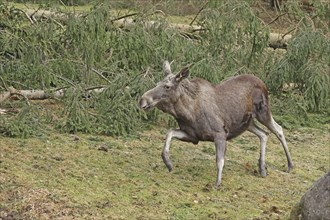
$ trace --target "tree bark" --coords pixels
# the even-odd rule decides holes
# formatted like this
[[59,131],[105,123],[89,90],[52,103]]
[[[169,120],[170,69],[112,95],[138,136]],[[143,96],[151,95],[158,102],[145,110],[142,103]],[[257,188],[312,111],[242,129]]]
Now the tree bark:
[[[9,87],[7,92],[0,93],[0,104],[9,99],[18,99],[18,96],[23,96],[25,99],[30,100],[42,100],[52,98],[56,98],[58,99],[63,97],[64,96],[67,89],[60,89],[56,90],[53,92],[49,92],[42,90],[17,90],[13,87]],[[102,93],[105,89],[105,87],[100,86],[96,88],[86,89],[87,94],[94,92],[95,93]]]
[[278,48],[282,49],[286,49],[288,45],[288,41],[292,38],[292,35],[288,34],[286,35],[278,33],[270,33],[269,40],[269,47],[276,49]]

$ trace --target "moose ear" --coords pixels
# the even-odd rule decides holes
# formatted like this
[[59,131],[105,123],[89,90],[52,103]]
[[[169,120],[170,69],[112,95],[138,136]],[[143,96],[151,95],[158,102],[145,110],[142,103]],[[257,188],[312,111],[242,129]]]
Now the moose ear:
[[166,76],[172,73],[170,65],[170,63],[166,60],[165,62],[164,60],[163,67],[163,71],[165,76]]
[[187,78],[189,74],[189,68],[187,67],[183,68],[175,77],[176,81],[178,82],[185,78]]

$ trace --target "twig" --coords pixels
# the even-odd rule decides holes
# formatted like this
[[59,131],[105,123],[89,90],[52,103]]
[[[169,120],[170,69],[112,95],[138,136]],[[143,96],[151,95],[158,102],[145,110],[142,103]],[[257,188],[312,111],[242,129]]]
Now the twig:
[[32,19],[33,17],[40,9],[40,6],[37,10],[34,10],[34,11],[30,16]]
[[11,36],[22,41],[24,43],[29,46],[29,45],[24,39],[17,36],[11,33],[6,30],[2,31],[5,33],[6,33]]
[[290,30],[283,35],[282,34],[282,39],[287,35],[298,28],[299,25],[303,19],[304,18],[302,18],[295,27]]
[[190,23],[189,25],[192,25],[198,16],[201,12],[203,10],[205,10],[203,9],[207,6],[208,2],[207,0],[206,3],[202,6],[193,19]]
[[11,84],[16,84],[22,86],[24,88],[31,89],[31,87],[27,86],[22,83],[15,81],[9,80],[7,81]]
[[61,0],[59,0],[62,5],[66,8],[67,8],[67,5]]
[[70,80],[63,77],[55,74],[56,73],[51,73],[54,75],[58,78],[63,80],[64,81],[68,82],[68,83],[74,87],[76,87],[76,85],[71,81]]
[[314,32],[316,30],[315,25],[313,19],[309,16],[307,16],[307,18],[310,22],[313,29]]
[[24,98],[27,103],[29,107],[30,105],[30,103],[28,98],[24,95],[18,92],[12,92],[11,95],[16,95],[24,97]]
[[111,20],[111,22],[117,21],[125,18],[134,16],[140,14],[138,13],[133,13],[131,14],[130,14],[122,16],[116,18]]
[[163,15],[164,16],[166,16],[166,13],[161,10],[156,10],[154,11],[147,16],[149,16],[153,15],[157,13],[159,13]]
[[51,20],[58,25],[64,30],[65,29],[63,25],[61,23],[54,19],[50,17]]
[[145,78],[148,74],[149,76],[150,71],[150,67],[146,67],[148,68],[146,69],[144,75],[143,73],[143,78]]
[[275,0],[275,8],[279,10],[281,13],[282,10],[280,6],[280,2],[277,0]]
[[192,62],[186,65],[186,67],[190,69],[191,67],[195,65],[195,62]]
[[208,30],[205,28],[200,28],[198,29],[193,29],[192,32],[200,32]]
[[279,19],[281,17],[289,13],[286,12],[284,13],[283,13],[279,15],[271,21],[268,23],[266,24],[269,25],[273,23]]
[[110,84],[111,84],[111,80],[110,82],[106,77],[101,74],[103,73],[101,73],[95,69],[93,67],[91,70],[101,77],[103,79],[109,83]]
[[98,89],[104,89],[107,87],[105,85],[101,85],[99,86],[94,86],[84,89],[87,91],[95,90]]
[[243,68],[247,68],[250,72],[250,69],[245,66],[241,66],[238,70],[237,69],[233,75],[235,75],[239,74],[239,71],[240,73]]
[[293,31],[297,29],[297,26],[293,28],[285,33],[281,36],[282,39],[287,35]]
[[2,83],[6,90],[8,88],[3,78],[0,76],[0,78],[2,82]]
[[180,35],[187,39],[194,40],[198,40],[201,38],[199,38],[195,35],[191,33],[187,32],[180,32],[179,35]]
[[24,4],[25,8],[29,9],[30,8],[28,4],[26,2],[22,3]]
[[28,20],[29,20],[31,24],[34,24],[35,23],[33,19],[25,12],[22,10],[21,9],[22,13],[24,13]]

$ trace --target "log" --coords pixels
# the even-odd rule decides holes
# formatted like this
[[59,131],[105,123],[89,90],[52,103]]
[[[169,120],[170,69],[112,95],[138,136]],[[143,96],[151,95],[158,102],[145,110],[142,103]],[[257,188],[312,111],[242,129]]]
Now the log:
[[9,98],[10,98],[11,94],[8,90],[7,92],[5,92],[2,94],[0,94],[0,105],[2,103]]
[[[43,90],[17,90],[17,92],[12,94],[15,95],[21,95],[25,97],[30,100],[42,100],[47,99],[52,97],[55,98],[60,98],[64,96],[64,92],[63,89],[59,89],[61,90],[56,91],[52,94]],[[14,97],[13,97],[14,99],[16,98]]]
[[[269,39],[269,47],[276,49],[278,48],[285,49],[287,48],[289,40],[293,38],[291,34],[271,33],[270,32]],[[169,28],[177,29],[178,30],[182,32],[188,33],[192,33],[202,31],[206,30],[201,26],[196,25],[192,25],[173,23],[169,23]],[[128,29],[132,28],[135,24],[134,20],[132,19],[121,19],[114,22],[118,27],[126,29]],[[154,21],[148,21],[144,23],[146,28],[148,28],[152,27],[156,25],[160,25],[161,24]]]
[[[43,100],[51,98],[55,98],[59,99],[63,97],[64,96],[67,89],[59,89],[48,92],[44,90],[18,90],[12,87],[9,87],[7,92],[0,93],[0,104],[9,99],[17,100],[18,96],[22,96],[27,100]],[[87,94],[95,93],[98,94],[103,92],[106,88],[102,86],[97,86],[99,87],[95,87],[88,89],[86,89]]]
[[292,40],[292,35],[288,34],[284,35],[286,34],[274,33],[270,33],[269,40],[269,47],[276,49],[278,48],[285,49],[286,49],[288,45],[288,42],[291,38]]
[[[286,49],[288,42],[293,36],[288,34],[274,33],[270,33],[269,43],[269,47],[276,49],[279,48]],[[28,9],[24,11],[27,16],[31,17],[32,21],[36,19],[33,17],[53,17],[61,19],[67,18],[67,15],[63,13],[56,13],[51,11],[43,10],[34,10]],[[191,33],[193,33],[205,30],[202,26],[196,25],[192,25],[176,23],[169,23],[168,27],[171,28],[176,29],[183,33],[183,35],[189,37]],[[135,20],[129,17],[123,16],[122,18],[113,20],[113,24],[117,25],[120,28],[128,30],[135,26],[136,24]],[[146,28],[148,28],[161,25],[161,22],[151,21],[145,21],[144,24]],[[76,15],[79,16],[79,14]],[[135,15],[137,14],[132,14]]]
[[67,14],[58,12],[48,11],[50,10],[36,9],[38,10],[32,9],[24,9],[23,12],[33,20],[35,20],[35,17],[39,18],[41,17],[50,18],[48,17],[53,17],[61,19],[67,18],[68,16]]

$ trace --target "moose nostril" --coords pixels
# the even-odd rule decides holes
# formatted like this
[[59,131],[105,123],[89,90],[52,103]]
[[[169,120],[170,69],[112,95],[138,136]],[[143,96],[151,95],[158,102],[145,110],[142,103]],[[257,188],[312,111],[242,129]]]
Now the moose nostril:
[[153,100],[147,97],[142,97],[139,102],[139,107],[144,110],[147,111],[147,110],[151,109],[153,101]]

